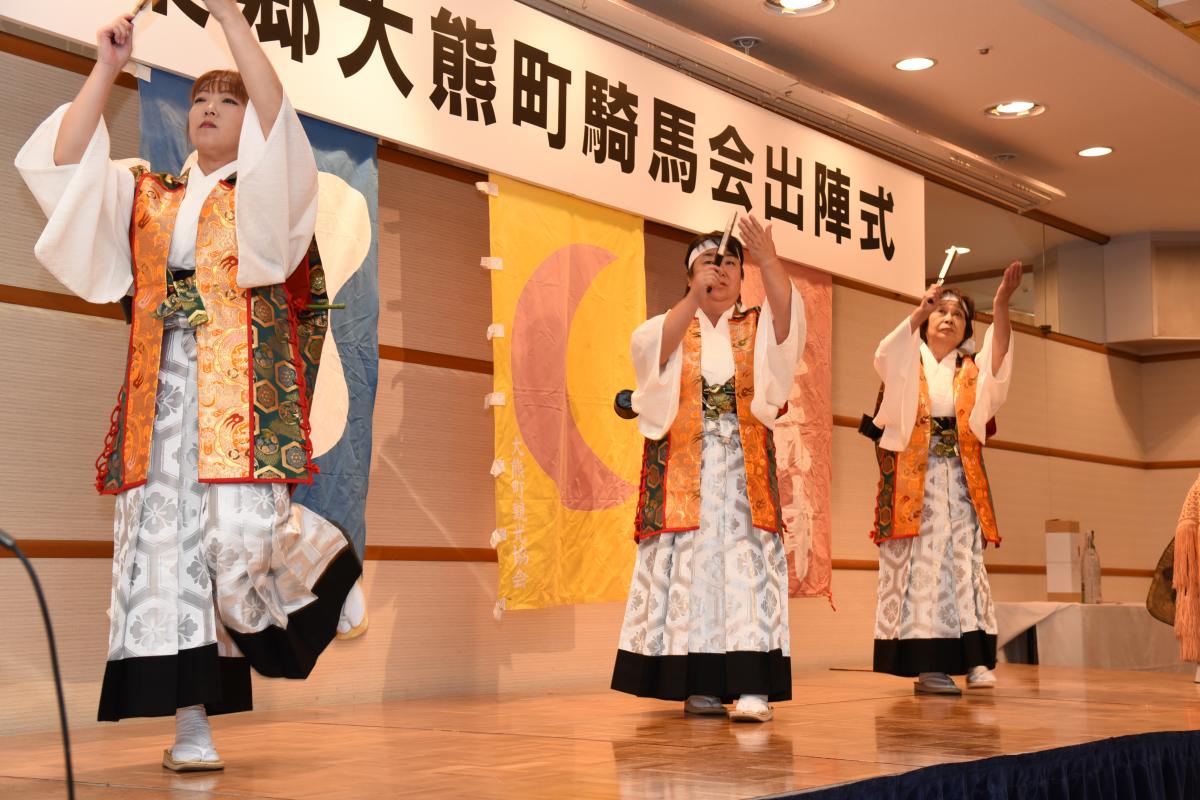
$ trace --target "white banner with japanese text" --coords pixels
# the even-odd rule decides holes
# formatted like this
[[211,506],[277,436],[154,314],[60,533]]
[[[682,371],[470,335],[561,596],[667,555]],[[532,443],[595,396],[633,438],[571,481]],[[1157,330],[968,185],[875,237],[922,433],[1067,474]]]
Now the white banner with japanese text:
[[[780,255],[823,270],[908,294],[919,294],[924,276],[924,186],[922,177],[512,0],[238,0],[299,111],[485,171],[500,173],[694,232],[724,227],[731,209],[740,208],[772,222]],[[201,0],[155,0],[136,22],[134,60],[187,76],[233,64],[218,27]],[[0,0],[0,17],[90,44],[99,25],[132,7],[131,0]]]

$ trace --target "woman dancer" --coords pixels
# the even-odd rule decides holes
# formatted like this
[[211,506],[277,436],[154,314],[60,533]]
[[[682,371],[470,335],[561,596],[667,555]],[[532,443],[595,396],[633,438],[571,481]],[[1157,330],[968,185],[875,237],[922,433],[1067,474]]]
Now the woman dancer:
[[875,419],[881,472],[873,537],[880,549],[878,596],[874,651],[874,671],[918,678],[914,687],[917,694],[962,694],[950,675],[966,673],[969,688],[989,688],[995,685],[996,629],[994,608],[982,554],[986,542],[1000,544],[981,448],[989,434],[988,425],[1007,396],[1012,368],[1012,340],[1008,305],[1021,280],[1022,266],[1016,261],[1007,268],[994,299],[993,320],[977,356],[973,356],[974,303],[966,294],[932,285],[917,306],[878,346],[873,363],[884,385]]
[[768,721],[774,713],[768,703],[791,698],[787,572],[771,430],[789,395],[806,336],[803,302],[776,256],[770,228],[749,217],[740,224],[753,261],[761,268],[767,299],[762,309],[740,307],[744,249],[735,237],[720,254],[721,233],[704,234],[691,241],[684,258],[689,283],[685,296],[671,310],[640,325],[631,338],[638,387],[631,400],[646,442],[636,525],[637,557],[611,688],[640,696],[685,701],[685,712],[702,715],[725,715],[724,703],[737,703],[728,716],[737,721]]
[[290,499],[290,486],[312,479],[306,405],[311,391],[299,345],[320,321],[306,309],[312,294],[306,255],[313,236],[317,194],[317,168],[305,134],[274,72],[234,0],[206,0],[241,71],[206,72],[193,86],[187,129],[195,151],[179,177],[152,173],[143,162],[112,162],[102,111],[133,46],[133,15],[120,17],[97,32],[98,61],[76,98],[45,121],[18,154],[17,166],[49,220],[35,250],[38,260],[70,290],[92,302],[116,302],[132,291],[132,327],[125,379],[98,468],[97,488],[117,498],[109,649],[98,718],[176,715],[176,742],[164,752],[163,766],[178,771],[221,769],[206,715],[251,709],[250,665],[266,676],[304,678],[335,633],[344,602],[360,620],[364,610],[355,580],[362,570],[354,551],[338,528]]

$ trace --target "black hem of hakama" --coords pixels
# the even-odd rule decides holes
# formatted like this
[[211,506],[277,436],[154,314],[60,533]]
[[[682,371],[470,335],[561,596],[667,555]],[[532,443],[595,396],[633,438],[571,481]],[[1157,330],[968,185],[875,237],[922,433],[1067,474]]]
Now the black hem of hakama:
[[984,666],[991,670],[996,666],[997,636],[977,630],[968,632],[957,638],[874,640],[873,671],[907,677],[915,677],[924,672],[941,672],[953,675],[965,675],[975,666]]
[[271,625],[261,631],[246,633],[228,629],[229,634],[255,671],[266,677],[297,679],[307,678],[321,653],[334,638],[344,601],[363,570],[353,546],[348,543],[332,561],[313,587],[314,601],[289,615],[286,629]]
[[202,704],[211,716],[252,710],[252,691],[249,664],[245,658],[219,656],[217,643],[186,649],[170,655],[134,657],[107,662],[99,702],[98,720],[115,722],[125,718],[173,716],[178,708]]
[[771,702],[788,701],[792,696],[790,657],[776,649],[768,652],[738,651],[723,653],[689,653],[685,655],[648,656],[618,649],[611,685],[611,689],[643,697],[681,701],[692,695],[705,695],[719,697],[723,703],[731,703],[744,694],[766,695]]

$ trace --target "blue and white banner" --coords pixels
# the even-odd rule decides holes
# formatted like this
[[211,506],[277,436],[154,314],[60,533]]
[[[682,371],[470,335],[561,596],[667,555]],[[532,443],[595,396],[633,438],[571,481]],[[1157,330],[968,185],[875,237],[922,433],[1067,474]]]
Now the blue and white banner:
[[[330,312],[330,333],[325,339],[310,417],[314,457],[320,471],[311,485],[298,485],[293,498],[343,528],[362,557],[365,546],[365,508],[372,449],[372,420],[378,373],[378,258],[377,251],[378,185],[377,140],[373,137],[303,116],[302,122],[314,150],[319,173],[319,195],[316,234],[330,300],[347,308]],[[154,69],[150,80],[139,82],[141,105],[141,155],[154,170],[178,174],[191,148],[187,140],[186,123],[192,81]]]

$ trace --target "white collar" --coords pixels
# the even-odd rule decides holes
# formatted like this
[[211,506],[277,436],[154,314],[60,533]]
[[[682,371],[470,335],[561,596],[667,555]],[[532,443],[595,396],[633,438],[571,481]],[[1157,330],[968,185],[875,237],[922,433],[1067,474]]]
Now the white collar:
[[719,317],[716,325],[713,325],[707,314],[701,309],[697,309],[695,316],[701,320],[702,327],[706,325],[708,328],[713,329],[720,326],[721,322],[728,322],[736,308],[736,304],[729,308]]
[[951,350],[945,357],[938,361],[932,351],[924,341],[920,346],[923,359],[927,362],[936,364],[941,367],[952,368],[957,367],[957,360],[960,354],[958,349]]
[[214,182],[227,178],[237,170],[237,159],[217,168],[211,173],[205,174],[198,163],[198,151],[193,151],[185,161],[181,174],[190,172],[189,177],[194,177],[202,181],[210,181]]

